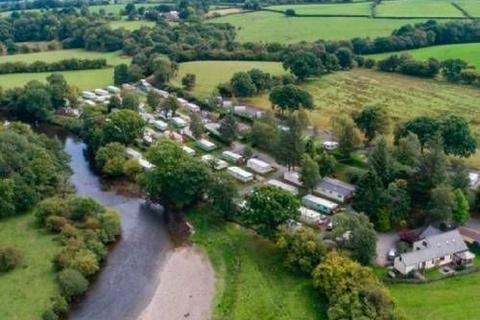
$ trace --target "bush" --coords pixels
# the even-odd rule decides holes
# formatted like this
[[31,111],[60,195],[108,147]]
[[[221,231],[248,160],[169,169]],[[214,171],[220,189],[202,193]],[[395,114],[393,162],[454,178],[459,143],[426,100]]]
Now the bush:
[[125,161],[123,165],[123,170],[124,174],[130,178],[135,178],[137,174],[139,174],[142,170],[142,169],[138,161],[139,160],[132,159],[128,159],[130,160]]
[[71,300],[84,294],[88,288],[89,281],[78,271],[73,269],[65,269],[59,273],[58,278],[60,289],[63,294],[67,300]]
[[68,311],[68,303],[65,298],[61,296],[57,296],[57,297],[52,298],[52,309],[55,314],[63,317],[67,315]]
[[48,230],[55,232],[61,232],[65,225],[68,224],[68,220],[66,218],[59,216],[49,216],[46,220],[45,225]]
[[7,272],[12,270],[18,266],[21,262],[22,260],[22,256],[21,252],[17,249],[12,247],[3,247],[5,248],[0,248],[0,272]]
[[87,249],[82,249],[77,251],[74,256],[70,263],[69,267],[78,270],[83,276],[87,277],[92,275],[96,273],[99,269],[99,265],[97,260],[97,256],[91,251]]
[[44,311],[42,315],[42,320],[58,320],[59,318],[58,316],[53,310],[49,309],[45,311]]
[[113,242],[120,234],[121,229],[120,228],[120,219],[119,215],[116,211],[112,210],[108,210],[102,217],[102,242],[107,243]]

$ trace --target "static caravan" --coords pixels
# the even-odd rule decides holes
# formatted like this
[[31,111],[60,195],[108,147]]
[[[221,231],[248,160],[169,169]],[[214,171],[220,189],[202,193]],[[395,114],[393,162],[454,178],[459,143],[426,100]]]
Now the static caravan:
[[298,188],[295,187],[275,179],[271,179],[267,181],[267,185],[268,185],[280,188],[293,194],[294,195],[298,195],[299,193]]
[[194,155],[196,154],[196,151],[193,149],[187,146],[183,145],[182,147],[183,151],[189,155],[193,156]]
[[138,151],[132,148],[126,148],[126,154],[128,158],[135,159],[139,159],[143,158],[142,154]]
[[119,94],[121,92],[120,88],[119,88],[115,86],[111,85],[106,87],[107,91],[111,93],[112,94]]
[[208,154],[201,157],[201,160],[209,165],[212,164],[212,167],[216,170],[222,170],[228,167],[228,163],[211,155],[208,155]]
[[183,119],[180,117],[173,117],[171,120],[173,124],[176,128],[183,128],[187,126],[187,122]]
[[309,209],[305,207],[301,206],[299,210],[300,211],[300,215],[299,220],[304,223],[306,224],[313,225],[317,225],[322,224],[326,222],[326,216],[316,211]]
[[326,150],[330,150],[328,151],[336,149],[338,146],[338,142],[332,141],[326,141],[324,142],[323,143],[323,148]]
[[200,107],[197,105],[193,103],[186,103],[185,107],[191,111],[192,112],[200,112]]
[[319,183],[315,188],[312,193],[343,203],[347,201],[352,198],[355,192],[356,188],[355,186],[336,179],[325,177]]
[[185,99],[180,97],[178,97],[177,100],[180,104],[185,105],[189,102]]
[[85,100],[84,103],[89,106],[94,106],[97,104],[93,101],[89,100]]
[[225,151],[223,152],[222,153],[222,158],[230,162],[234,163],[238,163],[242,161],[243,157],[242,155],[235,153],[231,151]]
[[95,89],[94,91],[96,95],[101,96],[108,96],[109,94],[109,92],[105,90],[101,89]]
[[153,87],[152,91],[161,96],[165,98],[167,98],[169,95],[167,91],[162,90],[154,88]]
[[268,163],[258,159],[252,158],[247,161],[247,167],[258,173],[263,174],[265,174],[273,170],[272,166]]
[[152,122],[154,123],[152,124],[156,127],[155,128],[161,131],[165,131],[168,127],[168,124],[165,122],[161,120],[156,120]]
[[304,196],[302,199],[302,204],[306,207],[324,214],[332,214],[338,209],[339,205],[331,201],[309,194],[309,195]]
[[90,91],[83,91],[82,94],[82,98],[89,100],[95,99],[97,97],[96,94]]
[[298,187],[302,187],[302,183],[300,180],[300,176],[298,172],[294,171],[288,171],[284,173],[283,178],[286,181]]
[[200,139],[196,141],[196,145],[203,150],[208,152],[213,150],[217,148],[217,146],[213,143],[205,139]]
[[253,180],[254,176],[253,174],[238,167],[234,166],[227,168],[227,172],[235,178],[245,183]]
[[138,160],[138,161],[141,167],[145,170],[149,170],[153,168],[155,166],[152,163],[145,159],[141,158],[139,159]]

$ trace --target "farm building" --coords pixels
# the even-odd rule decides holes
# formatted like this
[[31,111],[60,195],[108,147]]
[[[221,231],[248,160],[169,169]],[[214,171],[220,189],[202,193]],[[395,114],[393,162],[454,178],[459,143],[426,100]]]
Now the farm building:
[[183,118],[179,117],[174,117],[171,119],[173,124],[176,128],[183,128],[187,126],[189,124]]
[[211,151],[215,149],[216,149],[217,146],[213,143],[205,139],[200,139],[196,141],[196,145],[200,148],[205,151]]
[[247,167],[253,170],[258,173],[263,174],[265,174],[273,170],[272,166],[268,163],[258,159],[252,158],[247,161]]
[[248,182],[253,180],[254,176],[253,174],[238,167],[234,166],[227,168],[227,172],[235,178],[243,182]]
[[196,151],[193,149],[187,146],[183,145],[182,147],[183,151],[189,155],[193,156],[194,155],[196,154]]
[[426,236],[413,243],[413,251],[399,255],[394,261],[394,268],[399,272],[404,275],[416,270],[426,270],[445,265],[450,264],[467,266],[472,264],[475,255],[469,251],[461,235],[458,230],[454,230],[446,232]]
[[291,193],[298,196],[299,192],[297,187],[287,184],[275,179],[271,179],[266,182],[267,186],[268,185],[280,188]]
[[326,222],[326,216],[316,211],[309,209],[305,207],[301,206],[299,210],[300,211],[300,215],[299,220],[304,223],[306,224],[313,225],[318,225],[323,223]]
[[152,122],[154,123],[152,124],[156,127],[155,128],[161,131],[165,131],[168,127],[168,124],[165,122],[161,120],[156,120]]
[[326,177],[322,179],[316,187],[313,192],[321,196],[324,196],[333,200],[343,203],[347,201],[353,197],[355,190],[355,186],[336,179]]
[[331,214],[335,212],[339,207],[338,204],[335,203],[325,199],[309,194],[309,195],[304,196],[302,199],[302,204],[306,207],[321,213],[327,214]]
[[231,151],[226,151],[222,152],[222,158],[230,162],[237,163],[241,162],[241,161],[243,158],[243,156],[239,154],[235,153]]
[[208,164],[212,164],[212,167],[216,170],[222,170],[228,167],[228,163],[211,155],[203,155],[201,158],[202,161]]

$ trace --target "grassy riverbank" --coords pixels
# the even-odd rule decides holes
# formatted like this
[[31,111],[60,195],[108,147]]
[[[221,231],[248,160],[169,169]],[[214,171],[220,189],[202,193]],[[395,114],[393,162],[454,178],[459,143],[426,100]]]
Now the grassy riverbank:
[[52,260],[55,254],[61,249],[60,244],[54,241],[54,235],[48,234],[43,230],[36,228],[34,224],[34,218],[32,214],[24,214],[20,216],[3,219],[0,223],[0,246],[12,246],[18,248],[23,255],[23,263],[14,270],[7,273],[0,273],[0,319],[40,319],[43,312],[47,309],[51,297],[58,295],[59,291],[55,278],[56,274],[53,269]]
[[283,267],[280,254],[274,245],[270,242],[257,236],[251,231],[232,223],[218,223],[218,218],[212,218],[203,208],[191,210],[188,215],[195,228],[193,241],[206,251],[212,263],[216,273],[216,292],[213,306],[212,319],[246,320],[251,319],[273,319],[280,320],[295,319],[299,320],[316,319],[326,319],[322,302],[312,285],[310,277],[297,275]]

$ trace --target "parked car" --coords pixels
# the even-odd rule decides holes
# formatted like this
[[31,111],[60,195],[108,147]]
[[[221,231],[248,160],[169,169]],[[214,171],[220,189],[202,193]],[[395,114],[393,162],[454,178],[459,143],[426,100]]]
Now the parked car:
[[397,250],[394,248],[392,248],[388,251],[387,256],[388,260],[393,261],[397,255]]

